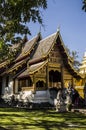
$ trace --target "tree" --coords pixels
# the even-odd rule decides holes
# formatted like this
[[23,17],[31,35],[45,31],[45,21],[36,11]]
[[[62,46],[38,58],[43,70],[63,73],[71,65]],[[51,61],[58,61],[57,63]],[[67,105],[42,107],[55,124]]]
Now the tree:
[[71,52],[71,56],[73,59],[73,64],[74,68],[78,70],[80,65],[80,62],[76,59],[78,59],[78,52],[74,51]]
[[67,45],[66,47],[65,45],[65,48],[69,56],[71,54],[70,50]]
[[83,5],[82,9],[86,12],[86,0],[83,0]]
[[43,24],[43,23],[41,15],[41,10],[39,9],[43,8],[41,9],[46,9],[47,7],[47,0],[0,0],[0,37],[4,37],[3,38],[5,42],[8,41],[12,41],[13,43],[14,39],[20,40],[20,37],[16,36],[19,34],[21,35],[26,34],[31,34],[28,26],[28,23],[31,21],[35,23],[35,22],[39,22],[42,26]]
[[80,62],[76,59],[78,59],[78,52],[76,51],[70,51],[70,50],[67,46],[65,47],[68,54],[73,60],[72,64],[74,68],[78,70],[80,65]]
[[[47,0],[0,0],[0,49],[1,47],[0,52],[0,58],[3,59],[2,56],[5,57],[5,54],[8,52],[6,51],[7,50],[9,51],[9,47],[7,45],[8,42],[13,43],[20,42],[22,38],[21,37],[28,34],[30,35],[31,33],[29,28],[28,25],[29,22],[35,22],[33,23],[37,22],[43,26],[43,22],[41,13],[41,9],[44,9],[44,11],[47,7]],[[3,45],[4,47],[6,43],[6,48],[6,50],[3,47]],[[4,55],[3,53],[4,51]]]
[[6,58],[8,51],[9,53],[8,45],[5,44],[1,38],[0,43],[0,62]]

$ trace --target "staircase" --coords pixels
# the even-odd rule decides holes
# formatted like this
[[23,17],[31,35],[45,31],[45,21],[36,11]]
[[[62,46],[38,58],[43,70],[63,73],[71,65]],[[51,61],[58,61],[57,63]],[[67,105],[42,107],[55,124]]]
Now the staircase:
[[49,92],[50,91],[47,90],[43,91],[36,91],[36,94],[35,92],[33,103],[44,103],[49,102],[50,97]]

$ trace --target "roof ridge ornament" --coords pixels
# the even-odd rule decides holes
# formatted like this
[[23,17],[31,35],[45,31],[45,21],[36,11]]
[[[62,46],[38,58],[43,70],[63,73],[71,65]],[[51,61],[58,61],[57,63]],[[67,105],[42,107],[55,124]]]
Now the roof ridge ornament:
[[60,24],[57,29],[57,32],[60,32]]
[[38,34],[41,34],[41,26],[40,26]]

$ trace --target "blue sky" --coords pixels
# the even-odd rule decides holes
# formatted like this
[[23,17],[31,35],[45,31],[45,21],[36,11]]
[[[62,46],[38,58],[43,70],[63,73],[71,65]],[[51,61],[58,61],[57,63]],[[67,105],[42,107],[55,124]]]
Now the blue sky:
[[[64,44],[72,51],[77,51],[78,53],[79,59],[81,62],[84,53],[86,50],[86,11],[85,13],[82,9],[82,0],[48,0],[48,8],[46,10],[42,11],[42,14],[43,22],[45,26],[45,28],[41,27],[41,33],[43,38],[44,38],[51,34],[56,32],[58,27],[60,26],[60,31]],[[38,23],[32,24],[34,23],[30,23],[29,25],[30,31],[31,29],[32,36],[30,36],[30,39],[38,33],[40,29],[40,25]]]

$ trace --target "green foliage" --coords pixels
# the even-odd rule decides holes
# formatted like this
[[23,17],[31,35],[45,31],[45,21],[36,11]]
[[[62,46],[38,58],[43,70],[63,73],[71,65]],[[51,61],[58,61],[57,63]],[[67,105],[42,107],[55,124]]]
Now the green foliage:
[[86,0],[83,0],[83,5],[82,9],[86,12]]
[[8,45],[4,43],[4,42],[1,38],[0,45],[0,62],[7,58],[7,57],[9,50]]
[[5,60],[9,59],[9,61],[11,61],[15,58],[16,54],[19,54],[17,53],[21,51],[21,46],[22,48],[21,44],[22,45],[21,43],[17,45],[19,46],[15,48],[13,48],[13,46],[9,44],[5,44],[3,40],[1,40],[0,43],[0,62],[4,61]]
[[29,22],[35,22],[33,23],[37,22],[42,25],[43,25],[42,17],[41,13],[41,9],[44,9],[44,11],[47,7],[47,0],[0,0],[0,61],[2,61],[2,60],[10,57],[12,59],[15,54],[14,55],[13,50],[9,49],[9,45],[7,45],[8,42],[13,43],[19,43],[22,38],[22,36],[29,34],[30,35],[31,33],[29,28],[28,25]]
[[80,65],[80,62],[76,59],[78,59],[78,52],[76,51],[72,51],[71,54],[71,56],[73,60],[73,64],[74,68],[78,70]]
[[72,64],[74,68],[78,70],[80,65],[80,62],[78,60],[78,56],[79,58],[78,53],[77,51],[70,51],[70,50],[67,46],[65,47],[68,54],[72,59],[73,60]]
[[28,23],[31,21],[35,23],[35,22],[39,22],[42,25],[43,24],[41,14],[40,8],[45,9],[47,8],[47,1],[45,0],[40,0],[42,1],[38,0],[0,0],[0,37],[3,37],[4,39],[4,41],[14,41],[14,39],[19,38],[16,34],[21,34],[19,35],[27,34],[31,34],[29,28],[27,24]]

